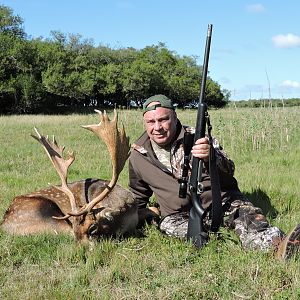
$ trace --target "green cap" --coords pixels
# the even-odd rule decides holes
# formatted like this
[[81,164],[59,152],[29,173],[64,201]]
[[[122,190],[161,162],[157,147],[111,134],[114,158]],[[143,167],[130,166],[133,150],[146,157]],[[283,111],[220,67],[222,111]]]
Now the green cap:
[[[148,111],[153,110],[154,110],[158,107],[162,107],[167,108],[174,110],[176,110],[175,109],[172,102],[169,98],[164,95],[158,94],[160,95],[155,95],[150,97],[147,99],[146,100],[143,105],[143,114]],[[153,102],[159,102],[158,104],[152,105],[148,107],[146,106]]]

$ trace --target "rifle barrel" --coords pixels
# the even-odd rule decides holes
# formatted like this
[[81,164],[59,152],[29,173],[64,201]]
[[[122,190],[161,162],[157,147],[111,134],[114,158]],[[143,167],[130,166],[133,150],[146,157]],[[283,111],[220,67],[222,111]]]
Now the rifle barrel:
[[[196,124],[194,142],[200,138],[205,137],[206,125],[205,115],[206,109],[206,105],[204,101],[205,99],[205,91],[206,81],[208,70],[208,65],[210,49],[212,30],[212,24],[209,24],[208,27],[204,57],[204,61],[202,71],[201,85],[199,99]],[[190,181],[190,184],[193,189],[197,189],[199,178],[202,174],[202,165],[199,158],[194,157],[192,163],[192,169]]]
[[206,43],[205,50],[203,66],[202,75],[200,92],[199,99],[199,104],[204,102],[205,96],[205,89],[207,76],[208,70],[208,65],[210,49],[212,32],[212,24],[209,24],[208,27]]

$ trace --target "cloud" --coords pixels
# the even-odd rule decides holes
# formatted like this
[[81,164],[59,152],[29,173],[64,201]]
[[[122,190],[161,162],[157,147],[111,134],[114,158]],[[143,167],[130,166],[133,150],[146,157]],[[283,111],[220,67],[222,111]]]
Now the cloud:
[[246,10],[247,8],[247,11],[255,13],[261,13],[265,11],[265,7],[262,4],[259,3],[255,4],[247,5]]
[[300,47],[300,36],[295,35],[291,33],[285,34],[287,35],[280,34],[273,37],[272,38],[273,45],[277,48],[287,48]]
[[283,81],[280,85],[283,87],[291,88],[300,89],[300,82],[290,80],[287,80]]

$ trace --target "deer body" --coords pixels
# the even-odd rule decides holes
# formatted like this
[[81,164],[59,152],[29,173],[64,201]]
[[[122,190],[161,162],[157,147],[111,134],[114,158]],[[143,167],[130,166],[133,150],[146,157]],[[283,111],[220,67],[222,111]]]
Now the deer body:
[[42,144],[61,180],[61,186],[53,186],[25,195],[17,196],[12,202],[6,212],[0,226],[3,231],[11,234],[24,235],[50,232],[63,233],[73,233],[77,241],[81,242],[91,238],[97,239],[107,236],[118,236],[134,232],[138,222],[138,208],[131,192],[116,184],[119,174],[123,168],[129,153],[129,140],[126,136],[125,131],[117,129],[117,113],[114,118],[111,122],[106,114],[98,111],[101,122],[97,125],[89,125],[83,127],[92,131],[105,141],[112,158],[113,172],[111,180],[89,179],[82,180],[67,184],[67,175],[68,169],[75,159],[73,153],[69,153],[68,159],[63,158],[64,147],[60,147],[54,139],[50,141],[36,130],[38,136],[32,136]]
[[[45,233],[73,233],[72,227],[72,223],[68,220],[57,219],[52,217],[64,217],[63,211],[70,211],[70,205],[68,197],[62,192],[54,186],[49,187],[26,195],[18,196],[12,201],[4,216],[1,226],[2,230],[10,234],[23,235]],[[128,233],[134,233],[138,221],[137,212],[137,206],[130,192],[117,184],[110,194],[97,205],[94,208],[94,214],[85,216],[84,225],[80,226],[80,232],[74,233],[78,240],[82,240],[90,237],[119,236]],[[108,182],[103,180],[95,179],[87,179],[68,184],[69,188],[74,194],[76,200],[82,207],[91,201],[97,195],[102,192]],[[95,231],[89,236],[88,230],[91,225],[96,223]],[[95,221],[98,214],[97,223]]]

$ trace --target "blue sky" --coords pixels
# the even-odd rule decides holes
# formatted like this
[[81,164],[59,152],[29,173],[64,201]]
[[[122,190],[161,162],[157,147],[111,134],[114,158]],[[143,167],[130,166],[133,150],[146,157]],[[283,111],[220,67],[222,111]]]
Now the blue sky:
[[209,73],[212,79],[218,82],[223,88],[231,91],[232,100],[269,98],[269,92],[272,98],[283,98],[300,97],[300,23],[299,19],[300,1],[296,0],[268,0],[264,1],[224,0],[88,0],[81,1],[74,0],[0,0],[0,4],[8,6],[17,14],[23,18],[25,32],[33,38],[41,36],[45,38],[50,37],[51,30],[58,30],[64,33],[80,34],[84,38],[92,39],[95,46],[102,44],[112,48],[129,47],[141,49],[147,46],[156,45],[160,42],[165,43],[168,49],[175,52],[179,55],[194,55],[199,57],[199,64],[202,64],[208,23],[213,25],[213,29],[209,67]]

